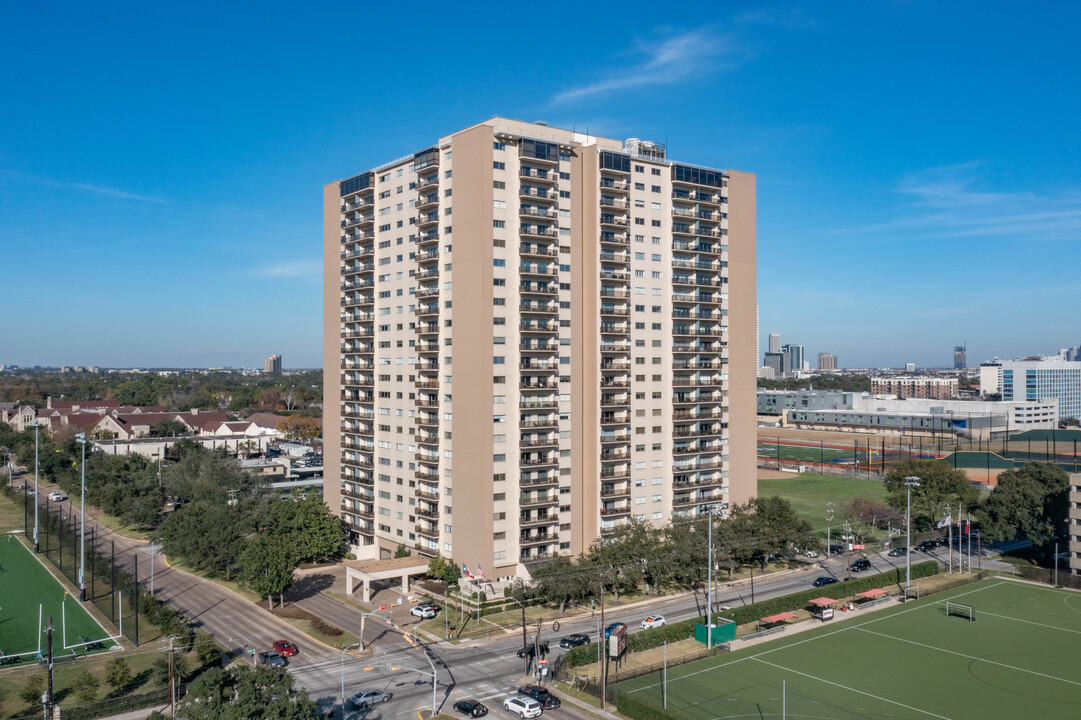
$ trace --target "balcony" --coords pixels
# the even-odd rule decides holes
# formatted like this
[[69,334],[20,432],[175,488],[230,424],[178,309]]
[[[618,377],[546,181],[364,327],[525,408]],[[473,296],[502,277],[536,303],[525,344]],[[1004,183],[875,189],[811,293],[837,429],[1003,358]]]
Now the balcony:
[[439,235],[438,230],[432,230],[418,235],[417,240],[418,246],[429,245],[433,243],[438,243],[439,239]]
[[541,544],[547,544],[556,542],[556,537],[545,534],[530,534],[528,535],[522,535],[519,539],[519,543],[523,546],[533,546]]
[[519,288],[521,293],[526,294],[531,294],[548,295],[557,293],[557,285],[546,283],[531,283],[525,282],[520,284]]
[[416,209],[423,210],[438,205],[439,201],[439,197],[438,193],[433,193],[426,195],[419,197],[416,203]]
[[526,448],[553,447],[558,446],[558,439],[550,436],[540,438],[532,436],[523,436],[519,443],[519,447]]
[[625,181],[602,177],[600,181],[600,187],[603,189],[619,192],[627,192],[629,189],[629,183]]
[[630,224],[627,216],[616,216],[608,214],[602,214],[600,218],[600,223],[602,227],[626,227]]
[[617,487],[614,485],[602,485],[600,494],[602,498],[630,497],[631,492],[629,487]]
[[414,313],[419,317],[436,316],[439,314],[439,304],[420,304],[415,307]]
[[519,196],[523,198],[534,198],[538,200],[550,202],[558,202],[558,193],[554,190],[546,188],[541,188],[533,187],[522,183],[519,193]]
[[550,239],[558,238],[559,235],[557,230],[548,226],[534,225],[524,223],[519,226],[519,234],[523,237],[543,238]]
[[612,443],[621,444],[625,444],[629,442],[631,437],[629,433],[622,433],[620,434],[607,434],[609,435],[602,434],[600,439],[601,443],[608,444]]
[[533,507],[553,504],[558,502],[558,496],[553,494],[554,495],[543,495],[534,497],[530,495],[523,495],[519,502],[520,507]]
[[555,245],[522,243],[520,246],[520,255],[525,256],[545,257],[550,258],[558,257],[558,249]]
[[528,416],[528,419],[524,419],[519,422],[519,428],[554,428],[558,426],[558,418],[555,416],[545,416],[541,417],[535,416]]
[[415,418],[414,417],[416,425],[429,426],[439,426],[439,416],[435,414],[431,414],[427,415],[423,414],[417,414]]
[[536,264],[525,262],[519,264],[519,273],[522,275],[530,275],[552,277],[557,277],[559,271],[557,266],[549,266],[545,264]]
[[439,181],[438,173],[434,173],[424,177],[418,177],[415,189],[419,191],[438,187]]
[[614,516],[628,515],[631,509],[629,504],[627,505],[619,505],[605,506],[600,509],[600,515],[609,517]]
[[555,219],[559,216],[557,212],[554,208],[544,207],[535,207],[528,205],[521,205],[519,209],[519,215],[522,217],[530,217],[548,219]]
[[544,169],[531,168],[526,166],[522,166],[519,173],[519,178],[527,179],[538,182],[555,183],[558,179],[558,173]]
[[629,242],[627,233],[618,233],[606,231],[602,231],[600,235],[600,240],[602,244],[615,245],[628,245]]
[[519,522],[519,527],[532,527],[550,525],[555,524],[559,522],[559,516],[556,514],[551,514],[539,516],[532,516],[528,513],[522,513]]
[[429,538],[438,539],[440,536],[438,526],[434,527],[423,523],[418,523],[416,526],[415,531],[418,535]]
[[520,370],[525,371],[550,373],[559,371],[559,364],[554,362],[540,363],[534,358],[525,358],[520,361],[519,366]]
[[439,212],[420,213],[416,218],[416,226],[421,229],[435,225],[438,225],[439,221]]
[[533,301],[521,301],[519,305],[519,311],[522,313],[536,313],[549,314],[557,312],[559,306],[554,302],[545,301],[541,302]]

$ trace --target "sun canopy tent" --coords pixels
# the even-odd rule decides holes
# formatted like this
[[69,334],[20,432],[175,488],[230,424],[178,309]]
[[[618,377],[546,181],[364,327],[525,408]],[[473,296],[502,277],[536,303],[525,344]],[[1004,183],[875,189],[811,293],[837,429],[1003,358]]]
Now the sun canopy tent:
[[856,594],[856,597],[864,599],[876,599],[888,595],[885,589],[874,589],[859,593]]
[[843,601],[830,598],[822,597],[809,600],[809,604],[822,608],[831,606],[834,604]]
[[773,624],[798,617],[796,613],[792,612],[783,612],[771,616],[760,618],[760,622],[766,624]]

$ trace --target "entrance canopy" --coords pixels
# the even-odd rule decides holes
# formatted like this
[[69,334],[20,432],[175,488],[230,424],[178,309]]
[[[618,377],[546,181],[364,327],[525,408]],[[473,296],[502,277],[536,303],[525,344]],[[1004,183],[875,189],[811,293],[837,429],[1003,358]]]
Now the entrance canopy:
[[418,557],[405,557],[382,560],[370,561],[345,561],[346,571],[346,585],[347,593],[351,595],[354,591],[357,584],[362,584],[362,602],[370,602],[371,581],[400,579],[402,592],[407,592],[409,583],[410,577],[425,574],[428,570],[426,559],[422,562],[418,562]]

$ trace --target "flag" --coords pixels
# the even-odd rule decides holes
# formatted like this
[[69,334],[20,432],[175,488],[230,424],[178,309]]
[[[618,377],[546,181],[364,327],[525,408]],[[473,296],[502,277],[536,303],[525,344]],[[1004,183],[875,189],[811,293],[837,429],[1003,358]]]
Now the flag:
[[480,564],[478,562],[477,569],[477,573],[481,580],[486,580],[483,570]]
[[964,524],[964,530],[963,532],[965,536],[969,535],[970,531],[970,520],[966,520]]
[[471,572],[470,572],[466,564],[463,561],[462,566],[462,571],[465,576],[471,579],[475,578]]
[[948,527],[952,522],[952,515],[948,515],[948,516],[936,524],[936,527],[940,529]]

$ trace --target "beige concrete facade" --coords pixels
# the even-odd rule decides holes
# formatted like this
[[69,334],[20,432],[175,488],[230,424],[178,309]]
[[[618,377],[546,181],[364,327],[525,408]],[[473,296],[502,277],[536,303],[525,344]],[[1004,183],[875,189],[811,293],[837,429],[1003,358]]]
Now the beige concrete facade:
[[582,552],[607,531],[633,519],[663,524],[672,516],[750,498],[756,493],[755,176],[668,161],[661,146],[599,138],[543,125],[495,118],[442,138],[431,149],[325,187],[325,500],[345,521],[359,558],[386,558],[400,543],[425,555],[441,554],[495,579],[527,574],[530,564],[556,555]]

